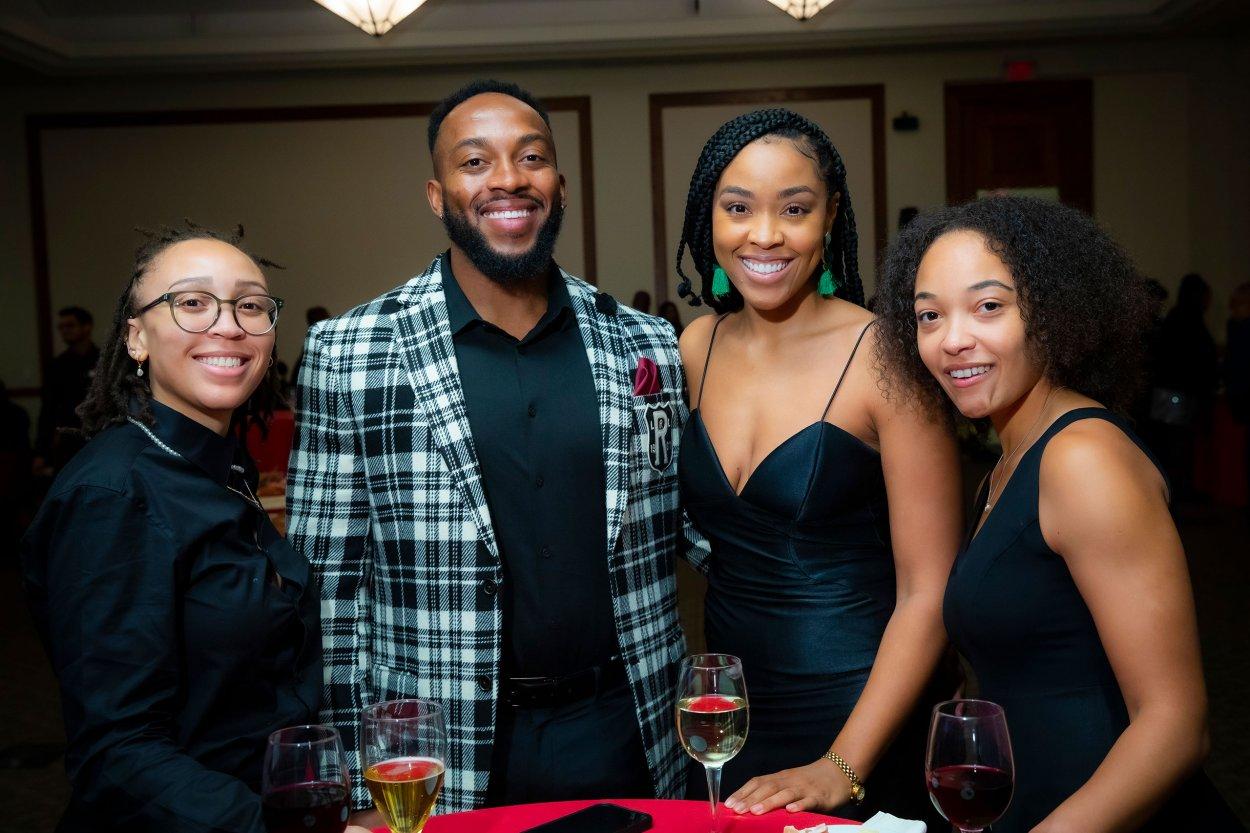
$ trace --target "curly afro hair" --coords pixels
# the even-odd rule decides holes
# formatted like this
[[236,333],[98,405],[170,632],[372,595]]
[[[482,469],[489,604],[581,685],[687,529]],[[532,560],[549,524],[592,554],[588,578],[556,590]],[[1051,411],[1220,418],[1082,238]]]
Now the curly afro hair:
[[[823,130],[813,122],[790,110],[775,108],[751,112],[735,117],[720,127],[705,144],[692,175],[686,206],[682,236],[677,249],[676,268],[681,280],[677,293],[693,307],[706,302],[719,313],[742,309],[744,299],[732,285],[728,295],[718,300],[711,291],[713,271],[716,266],[712,237],[712,210],[716,187],[724,170],[745,146],[758,139],[772,137],[788,139],[815,163],[830,195],[841,194],[834,223],[823,253],[838,287],[836,295],[859,305],[864,305],[864,294],[858,267],[858,237],[844,163],[840,154]],[[699,293],[694,292],[691,278],[682,270],[683,253],[688,249],[701,281]]]
[[1082,212],[1060,204],[1024,197],[995,196],[923,213],[904,230],[886,252],[875,308],[880,320],[876,353],[885,390],[900,399],[914,399],[930,409],[953,411],[953,406],[921,360],[917,347],[917,323],[914,311],[915,280],[922,258],[934,242],[946,233],[962,230],[978,233],[1008,268],[1016,284],[1030,353],[1052,383],[1080,392],[1114,410],[1125,411],[1139,388],[1146,336],[1151,322],[1150,289],[1123,249]]

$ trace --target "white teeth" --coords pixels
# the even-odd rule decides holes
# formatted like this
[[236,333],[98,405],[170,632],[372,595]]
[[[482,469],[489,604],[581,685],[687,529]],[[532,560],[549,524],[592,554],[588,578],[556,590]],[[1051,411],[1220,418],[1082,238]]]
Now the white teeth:
[[242,359],[238,357],[220,357],[214,356],[212,357],[202,357],[196,358],[199,362],[213,366],[224,367],[239,367],[242,363]]
[[979,366],[971,368],[959,369],[949,371],[949,375],[957,379],[965,379],[981,375],[987,372],[991,368],[988,366]]
[[762,261],[741,258],[742,262],[749,271],[759,274],[772,274],[780,271],[786,267],[790,261],[786,260]]
[[514,210],[490,212],[486,212],[486,216],[490,218],[515,219],[526,217],[533,211],[526,208],[526,210]]

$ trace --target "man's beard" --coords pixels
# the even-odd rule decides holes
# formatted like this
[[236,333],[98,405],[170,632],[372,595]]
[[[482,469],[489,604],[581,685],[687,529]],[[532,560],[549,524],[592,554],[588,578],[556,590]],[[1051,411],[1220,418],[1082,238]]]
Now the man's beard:
[[553,206],[549,215],[540,228],[530,249],[517,255],[506,255],[493,250],[482,232],[470,223],[465,213],[448,208],[443,214],[443,222],[449,238],[469,259],[472,264],[484,275],[501,286],[510,286],[534,279],[545,272],[552,260],[552,256],[563,218],[563,206],[557,203]]

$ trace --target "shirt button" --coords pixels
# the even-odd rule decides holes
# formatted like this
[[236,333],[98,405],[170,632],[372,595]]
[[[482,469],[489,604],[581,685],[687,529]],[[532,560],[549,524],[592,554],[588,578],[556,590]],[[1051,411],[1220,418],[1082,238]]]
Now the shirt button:
[[542,546],[539,552],[542,558],[550,558],[552,554],[551,548],[547,546]]
[[535,484],[536,488],[542,488],[544,484],[544,480],[542,476],[536,477]]
[[496,582],[489,578],[484,580],[479,584],[483,592],[488,595],[494,595],[497,591],[498,587]]
[[481,691],[488,692],[492,689],[492,682],[489,676],[483,675],[477,678],[477,685]]
[[529,417],[532,418],[536,416],[537,410],[535,406],[532,404],[528,406],[527,412]]

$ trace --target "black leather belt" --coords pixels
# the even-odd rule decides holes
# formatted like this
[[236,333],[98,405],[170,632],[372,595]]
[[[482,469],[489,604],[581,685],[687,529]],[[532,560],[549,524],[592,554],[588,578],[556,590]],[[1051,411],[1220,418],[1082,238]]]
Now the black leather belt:
[[620,657],[613,657],[604,664],[560,677],[510,677],[503,680],[502,700],[512,707],[521,709],[556,708],[589,698],[625,683],[628,679],[624,664]]

